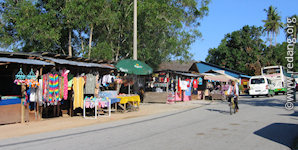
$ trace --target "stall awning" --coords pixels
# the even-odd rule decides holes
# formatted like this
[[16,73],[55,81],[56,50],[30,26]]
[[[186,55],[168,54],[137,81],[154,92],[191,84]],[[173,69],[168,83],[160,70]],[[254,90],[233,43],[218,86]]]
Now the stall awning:
[[54,62],[58,64],[69,65],[77,66],[86,67],[104,68],[110,69],[114,69],[115,68],[107,65],[105,65],[94,63],[81,62],[68,60],[55,58],[47,57],[43,57],[43,58]]
[[0,62],[5,62],[16,63],[23,64],[38,65],[46,65],[50,66],[49,65],[53,66],[54,64],[39,60],[31,59],[14,58],[1,57],[0,58]]
[[176,74],[177,74],[190,77],[200,77],[201,75],[189,73],[184,73],[176,72]]
[[228,82],[231,80],[223,75],[219,75],[211,76],[207,75],[203,78],[206,80],[210,80],[222,82]]

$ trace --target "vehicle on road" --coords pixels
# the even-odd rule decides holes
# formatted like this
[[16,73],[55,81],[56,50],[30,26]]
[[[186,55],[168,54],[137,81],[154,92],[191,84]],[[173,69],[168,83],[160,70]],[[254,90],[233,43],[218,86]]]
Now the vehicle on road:
[[267,97],[273,96],[274,92],[274,86],[271,81],[271,80],[264,76],[252,76],[249,81],[249,94],[253,99],[256,96],[269,96]]
[[277,96],[278,93],[283,93],[284,95],[287,91],[286,79],[287,77],[287,72],[283,66],[266,66],[268,67],[263,67],[261,70],[262,75],[266,77],[270,80],[271,80],[274,87],[274,92]]

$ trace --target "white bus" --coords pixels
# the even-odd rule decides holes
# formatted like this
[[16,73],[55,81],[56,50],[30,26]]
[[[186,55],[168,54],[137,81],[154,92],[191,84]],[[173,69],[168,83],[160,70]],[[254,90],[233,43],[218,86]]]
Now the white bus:
[[263,67],[261,71],[263,76],[264,76],[271,80],[274,87],[274,92],[277,96],[278,93],[283,93],[284,95],[287,91],[286,82],[286,73],[287,75],[285,68],[282,66],[266,66],[268,67]]

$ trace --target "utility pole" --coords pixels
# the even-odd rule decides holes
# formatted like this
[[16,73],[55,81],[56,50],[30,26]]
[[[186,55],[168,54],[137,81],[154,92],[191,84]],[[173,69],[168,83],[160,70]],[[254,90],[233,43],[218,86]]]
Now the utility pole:
[[133,38],[133,59],[136,60],[137,60],[137,0],[134,0],[134,26],[133,35],[134,33]]

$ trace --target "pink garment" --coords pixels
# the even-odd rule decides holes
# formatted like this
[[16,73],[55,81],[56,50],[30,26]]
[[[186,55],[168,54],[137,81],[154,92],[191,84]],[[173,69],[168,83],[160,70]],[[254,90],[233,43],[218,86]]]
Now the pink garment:
[[90,108],[90,101],[86,101],[85,104],[85,108]]
[[106,107],[107,107],[107,102],[105,101],[99,101],[99,107],[103,108]]
[[68,71],[64,69],[62,75],[64,78],[64,92],[63,90],[64,95],[63,96],[64,100],[67,100],[68,94]]

